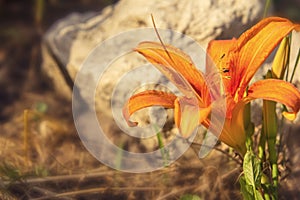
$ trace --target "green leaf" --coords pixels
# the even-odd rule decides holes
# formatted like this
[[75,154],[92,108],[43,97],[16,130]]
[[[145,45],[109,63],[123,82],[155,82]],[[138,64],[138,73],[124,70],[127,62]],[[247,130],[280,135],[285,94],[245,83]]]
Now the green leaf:
[[197,195],[190,194],[186,194],[182,196],[181,196],[180,200],[201,200],[201,198]]
[[261,188],[261,179],[262,175],[261,168],[261,163],[260,159],[256,157],[252,151],[253,150],[248,150],[245,155],[244,158],[243,166],[244,174],[244,180],[240,179],[241,189],[243,195],[245,199],[247,199],[264,200],[261,194],[257,189],[257,188]]
[[254,155],[252,151],[247,151],[244,158],[243,166],[245,178],[246,183],[254,187],[255,188],[260,187],[262,173],[261,175],[261,161]]
[[252,200],[254,199],[253,190],[252,186],[248,185],[245,180],[245,178],[243,175],[241,178],[240,176],[239,182],[241,187],[240,189],[244,199],[247,200]]
[[254,198],[256,200],[264,200],[261,194],[258,190],[254,190],[255,193]]
[[35,109],[35,110],[41,113],[46,113],[48,109],[48,105],[46,103],[42,102],[38,102],[37,104],[36,102]]
[[242,189],[240,189],[244,199],[247,200],[263,200],[263,198],[261,194],[258,190],[254,189],[255,188],[251,185],[247,184],[244,176],[243,176],[241,177],[240,177],[239,181],[241,188]]

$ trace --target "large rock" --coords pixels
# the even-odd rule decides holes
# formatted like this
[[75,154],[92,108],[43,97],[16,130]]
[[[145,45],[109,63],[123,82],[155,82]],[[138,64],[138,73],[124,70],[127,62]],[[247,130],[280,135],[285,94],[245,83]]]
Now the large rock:
[[[262,18],[264,7],[264,2],[260,0],[255,0],[251,1],[245,0],[190,0],[186,1],[178,0],[154,0],[148,1],[126,0],[122,0],[115,5],[109,6],[99,13],[72,14],[57,22],[46,34],[43,47],[43,67],[44,71],[51,79],[57,91],[67,98],[71,100],[71,88],[76,75],[84,61],[95,47],[108,38],[115,36],[125,31],[143,27],[153,27],[150,15],[153,14],[157,27],[165,29],[171,29],[187,35],[196,40],[204,49],[210,40],[218,38],[230,38],[239,36],[242,32],[254,24]],[[114,129],[117,127],[112,121],[111,104],[118,108],[122,107],[124,100],[131,96],[125,89],[132,86],[123,83],[116,91],[114,87],[117,81],[125,74],[136,66],[146,62],[134,54],[130,57],[122,57],[114,61],[111,67],[106,71],[107,75],[103,79],[95,94],[97,100],[95,106],[102,121],[103,129],[113,132],[119,138],[127,136]],[[108,48],[94,56],[91,61],[95,68],[99,67],[102,62],[110,62],[110,60],[118,49],[131,49],[135,47],[132,42],[120,41],[116,40],[112,48]],[[165,42],[174,41],[183,49],[188,47],[191,57],[197,59],[197,55],[193,50],[192,44],[188,40],[173,39],[174,35],[159,31],[162,37]],[[89,84],[99,81],[93,72],[85,75],[86,89],[79,88],[81,96],[89,101]],[[154,76],[161,76],[154,73],[152,66],[150,67],[141,69],[145,80]],[[142,79],[132,71],[131,81],[139,82]],[[135,35],[135,40],[143,41],[149,35]],[[169,88],[173,87],[163,79],[158,77],[158,80]],[[147,146],[157,147],[157,141],[155,137],[152,144],[147,143]],[[169,130],[164,130],[164,133],[168,134],[173,131],[172,126],[169,126]],[[152,28],[151,32],[154,36],[153,40],[157,39]],[[121,115],[113,116],[120,121]],[[113,90],[115,98],[111,101]],[[119,108],[115,113],[121,113]],[[163,123],[158,118],[158,124]],[[88,131],[89,125],[85,124]],[[125,142],[129,138],[124,138]],[[127,39],[130,40],[130,34]],[[137,147],[139,152],[141,148]],[[94,102],[87,102],[90,104]]]

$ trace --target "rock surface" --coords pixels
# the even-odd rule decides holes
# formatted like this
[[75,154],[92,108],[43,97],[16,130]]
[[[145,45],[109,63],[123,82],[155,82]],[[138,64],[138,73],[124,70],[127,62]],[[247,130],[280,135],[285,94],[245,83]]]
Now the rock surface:
[[[246,0],[237,1],[233,0],[191,0],[187,1],[175,0],[156,0],[148,1],[122,0],[115,5],[110,6],[98,13],[72,14],[57,22],[48,32],[45,37],[43,51],[43,70],[51,79],[57,91],[67,98],[71,99],[71,88],[76,75],[85,60],[89,55],[89,67],[93,70],[85,75],[85,79],[81,80],[86,87],[79,89],[81,96],[88,101],[96,97],[95,105],[92,101],[87,103],[96,107],[97,113],[101,119],[104,131],[114,132],[118,139],[128,141],[125,135],[116,130],[111,118],[118,118],[117,122],[122,120],[120,115],[112,116],[117,113],[122,113],[120,109],[130,94],[125,88],[131,87],[131,91],[141,89],[125,82],[115,91],[115,86],[121,78],[137,65],[142,65],[146,62],[136,55],[132,55],[118,58],[114,54],[121,49],[131,49],[135,47],[129,40],[134,39],[140,42],[149,38],[148,34],[128,35],[128,40],[114,40],[113,48],[107,48],[97,54],[90,53],[98,44],[103,45],[108,38],[115,37],[122,33],[138,28],[149,27],[152,35],[150,40],[157,40],[150,15],[153,14],[157,28],[170,29],[187,35],[195,40],[205,49],[208,42],[213,39],[238,37],[242,32],[257,22],[263,16],[264,4],[261,0],[250,1]],[[170,43],[182,49],[189,49],[188,53],[193,59],[199,57],[193,50],[193,46],[189,40],[181,40],[180,36],[158,30],[165,43]],[[173,87],[160,75],[155,74],[152,67],[142,68],[135,76],[133,69],[130,79],[138,83],[155,77],[168,88]],[[92,88],[99,80],[97,76],[97,68],[103,63],[110,63],[110,66],[96,91],[92,91],[95,96],[90,96]],[[150,146],[157,147],[157,139],[155,138]],[[171,126],[169,130],[163,131],[167,134],[173,131]],[[116,111],[111,112],[111,107],[118,107]],[[149,85],[145,87],[157,87]],[[143,77],[139,76],[142,72]],[[146,145],[149,146],[149,140]]]

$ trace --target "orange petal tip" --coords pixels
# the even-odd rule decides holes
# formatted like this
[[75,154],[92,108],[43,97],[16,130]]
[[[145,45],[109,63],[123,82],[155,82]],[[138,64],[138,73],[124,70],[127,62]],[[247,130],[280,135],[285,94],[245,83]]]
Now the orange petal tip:
[[295,120],[296,116],[296,113],[291,112],[293,113],[289,112],[284,112],[282,113],[285,118],[291,121]]

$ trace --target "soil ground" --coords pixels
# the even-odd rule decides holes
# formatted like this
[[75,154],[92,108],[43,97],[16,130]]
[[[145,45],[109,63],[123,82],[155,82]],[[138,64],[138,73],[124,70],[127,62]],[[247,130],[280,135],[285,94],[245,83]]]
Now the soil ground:
[[[113,2],[113,0],[105,0],[101,1],[91,0],[57,1],[59,0],[39,1],[45,3],[44,8],[38,6],[37,1],[0,0],[0,125],[0,199],[177,199],[186,194],[197,194],[204,199],[241,199],[238,180],[240,165],[226,153],[215,151],[207,159],[199,160],[191,148],[183,157],[167,168],[154,172],[142,174],[123,173],[106,167],[89,154],[82,144],[76,132],[73,122],[70,102],[57,95],[45,77],[41,74],[41,50],[40,46],[43,34],[54,22],[72,12],[99,11],[105,6]],[[278,0],[275,3],[275,11],[281,15],[300,21],[300,3],[295,0],[284,1]],[[299,175],[285,180],[280,195],[282,199],[296,199],[300,190],[296,187]],[[290,159],[294,160],[297,155],[295,151],[291,155]]]

